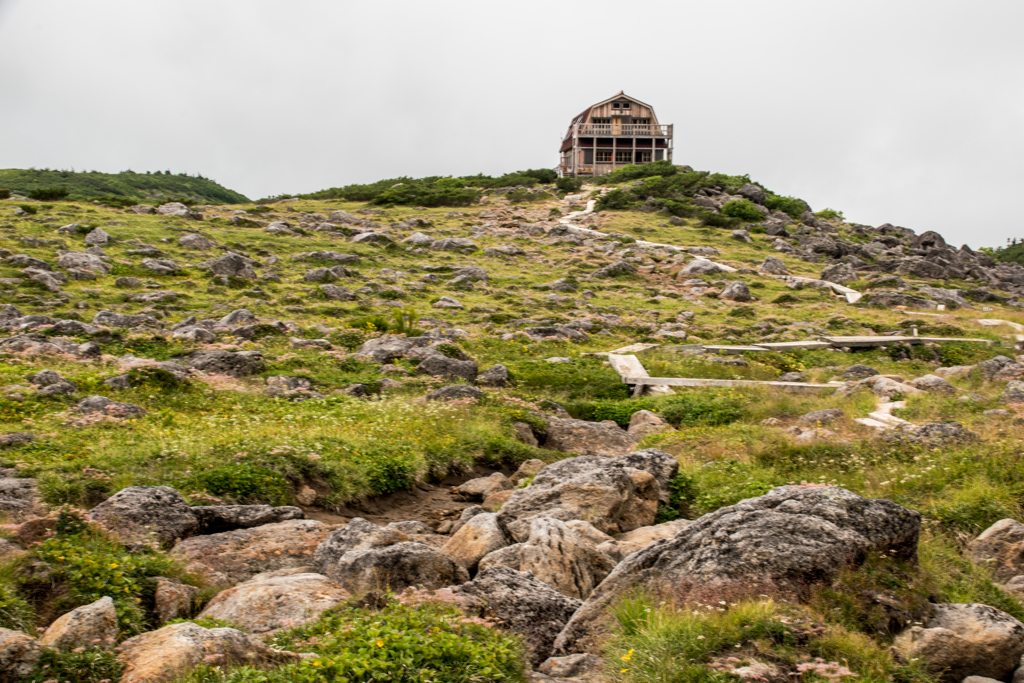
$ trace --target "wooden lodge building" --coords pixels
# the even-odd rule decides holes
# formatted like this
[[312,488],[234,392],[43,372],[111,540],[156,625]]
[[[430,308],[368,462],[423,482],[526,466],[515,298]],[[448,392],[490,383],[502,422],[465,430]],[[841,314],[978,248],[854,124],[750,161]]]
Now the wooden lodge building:
[[673,125],[660,125],[652,107],[621,92],[615,96],[591,106],[573,119],[560,147],[559,174],[564,177],[599,176],[629,164],[639,164],[672,159]]

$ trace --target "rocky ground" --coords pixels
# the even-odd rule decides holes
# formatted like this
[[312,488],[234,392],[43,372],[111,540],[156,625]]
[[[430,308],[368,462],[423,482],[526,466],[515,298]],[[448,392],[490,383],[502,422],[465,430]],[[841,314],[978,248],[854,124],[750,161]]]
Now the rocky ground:
[[[966,677],[1024,680],[1024,527],[1021,523],[1024,358],[1016,355],[1024,318],[1024,269],[904,228],[862,226],[807,212],[798,218],[767,209],[758,185],[701,188],[692,202],[712,213],[739,199],[758,207],[757,219],[727,230],[654,211],[586,210],[608,187],[585,187],[580,195],[533,194],[516,206],[500,191],[456,211],[291,199],[247,207],[163,205],[115,209],[92,204],[0,201],[0,374],[0,664],[0,681],[673,681],[862,679],[961,683]],[[763,386],[676,388],[635,396],[602,354],[637,343],[636,357],[650,376],[835,384],[822,393],[793,393]],[[711,347],[879,334],[937,338],[927,343],[742,353]]]

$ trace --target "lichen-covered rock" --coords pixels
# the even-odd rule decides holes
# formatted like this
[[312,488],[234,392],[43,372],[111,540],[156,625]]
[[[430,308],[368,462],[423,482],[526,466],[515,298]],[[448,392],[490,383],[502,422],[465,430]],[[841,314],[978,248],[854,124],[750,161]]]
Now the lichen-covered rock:
[[411,540],[408,534],[396,527],[381,527],[357,516],[344,527],[333,531],[317,546],[312,563],[318,572],[329,575],[335,565],[348,552],[380,548]]
[[503,628],[522,636],[530,661],[535,664],[544,661],[552,654],[552,646],[557,635],[581,603],[560,593],[527,573],[517,571],[508,567],[498,566],[480,571],[473,581],[463,584],[452,589],[453,594],[463,599],[463,608],[497,620]]
[[0,627],[0,683],[19,683],[34,672],[42,655],[42,648],[39,641],[21,632]]
[[501,364],[496,364],[478,376],[476,381],[478,385],[496,387],[504,387],[509,383],[510,377],[507,367]]
[[153,577],[157,587],[154,592],[154,611],[158,625],[174,619],[191,616],[195,600],[201,591],[198,587],[183,583],[177,579],[162,577]]
[[1000,402],[1008,404],[1017,404],[1024,403],[1024,381],[1018,381],[1014,380],[1008,382],[1003,393],[999,398]]
[[916,388],[926,392],[950,394],[956,393],[957,389],[945,379],[934,375],[928,374],[910,381],[907,383]]
[[641,410],[636,412],[631,416],[629,426],[626,432],[638,440],[646,436],[672,430],[672,426],[662,418],[652,411],[646,410]]
[[527,572],[567,596],[584,600],[615,566],[615,561],[597,550],[586,540],[578,535],[562,521],[547,517],[539,517],[531,520],[529,538],[523,543],[512,545],[491,553],[480,561],[481,570],[495,566],[506,566],[520,571]]
[[136,418],[145,416],[148,412],[138,405],[127,403],[118,402],[106,397],[94,395],[85,398],[77,403],[76,408],[82,414],[87,414],[101,413],[110,417],[121,418]]
[[440,377],[465,379],[471,382],[475,381],[478,373],[478,367],[476,362],[471,360],[459,360],[438,354],[427,357],[416,367],[416,373]]
[[249,528],[274,523],[305,518],[305,514],[300,508],[292,506],[248,505],[220,505],[216,506],[196,506],[191,508],[199,523],[197,534],[211,534],[238,529]]
[[497,492],[514,488],[515,485],[513,481],[500,472],[495,472],[487,477],[480,477],[467,481],[456,488],[458,494],[467,500],[480,501]]
[[647,547],[658,541],[672,538],[693,523],[691,520],[674,520],[656,525],[644,527],[627,532],[597,545],[597,549],[617,562],[621,561],[631,554]]
[[350,597],[341,587],[321,574],[305,572],[300,569],[293,569],[258,575],[247,581],[217,594],[200,613],[199,618],[219,619],[229,622],[250,633],[260,633],[293,627],[317,618],[321,613],[338,605]]
[[449,385],[437,389],[430,392],[424,396],[425,400],[459,400],[466,399],[477,400],[483,397],[483,393],[479,388],[468,385]]
[[966,676],[983,676],[1000,680],[1006,679],[1018,665],[1024,652],[1024,624],[1007,614],[990,606],[977,604],[938,604],[923,628],[916,626],[898,636],[894,646],[910,659],[923,661],[928,672],[938,677],[944,683],[960,683]]
[[244,529],[193,537],[179,542],[172,550],[170,555],[186,563],[190,570],[205,575],[212,584],[228,585],[249,579],[260,573],[310,565],[317,548],[330,532],[329,527],[315,520],[292,520]]
[[632,452],[638,442],[637,438],[621,428],[614,421],[594,422],[583,420],[550,418],[548,422],[546,449],[581,455],[591,455],[611,457],[623,455]]
[[471,518],[457,530],[441,548],[442,552],[469,571],[475,570],[480,560],[496,551],[509,545],[512,541],[507,531],[500,523],[496,514],[484,513]]
[[328,570],[327,575],[354,594],[363,593],[373,590],[388,590],[399,592],[411,587],[421,587],[427,589],[437,589],[461,583],[469,579],[467,570],[439,550],[424,544],[415,542],[403,542],[384,547],[345,552]]
[[828,424],[833,422],[838,419],[845,417],[845,413],[839,409],[823,409],[802,415],[798,418],[798,422],[804,425],[808,425],[812,426],[822,424]]
[[689,587],[734,585],[756,589],[762,587],[799,595],[814,583],[825,581],[843,569],[857,563],[871,550],[886,552],[898,559],[915,562],[921,515],[887,500],[868,500],[839,487],[785,486],[703,516],[668,540],[659,542],[624,559],[591,595],[560,635],[557,646],[562,653],[585,649],[590,639],[602,631],[607,606],[626,591],[639,585],[685,592]]
[[195,351],[186,358],[188,367],[212,374],[226,375],[237,378],[256,374],[262,371],[264,367],[264,361],[261,353],[257,351],[247,351],[237,352],[214,350]]
[[61,616],[50,625],[40,639],[40,644],[45,647],[62,651],[68,651],[78,647],[97,647],[112,648],[118,635],[117,616],[113,601],[110,597],[104,597],[99,600],[75,609]]
[[119,683],[170,683],[203,663],[213,663],[223,667],[235,665],[265,666],[281,664],[299,660],[299,654],[271,649],[254,637],[232,628],[205,629],[191,622],[184,622],[141,634],[123,642],[118,659],[127,665]]
[[995,523],[967,545],[966,553],[973,561],[988,568],[996,580],[1007,581],[1018,575],[1024,575],[1024,525],[1013,519],[1004,519]]
[[727,286],[719,295],[720,299],[742,302],[749,302],[755,300],[746,284],[740,281],[734,281]]
[[146,543],[154,541],[161,544],[169,544],[178,539],[190,536],[199,529],[199,522],[192,509],[176,490],[165,486],[146,487],[138,486],[123,489],[92,509],[88,514],[88,520],[101,524],[129,543]]
[[650,525],[654,522],[663,487],[668,493],[668,483],[678,470],[678,462],[671,456],[654,448],[614,458],[584,456],[569,458],[547,466],[538,473],[527,488],[517,489],[501,509],[500,516],[515,538],[524,542],[529,535],[529,520],[538,517],[550,517],[564,521],[585,520],[604,533],[615,534]]

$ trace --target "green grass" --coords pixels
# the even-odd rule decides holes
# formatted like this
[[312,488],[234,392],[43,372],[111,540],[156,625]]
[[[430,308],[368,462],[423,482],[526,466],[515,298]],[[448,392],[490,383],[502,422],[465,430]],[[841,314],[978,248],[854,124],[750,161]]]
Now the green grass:
[[43,169],[0,169],[0,186],[25,195],[38,190],[54,188],[68,188],[72,200],[110,196],[116,199],[131,199],[135,203],[157,204],[176,199],[185,199],[202,204],[236,204],[249,202],[247,198],[206,178],[186,174],[140,173],[129,171],[118,173],[81,172]]

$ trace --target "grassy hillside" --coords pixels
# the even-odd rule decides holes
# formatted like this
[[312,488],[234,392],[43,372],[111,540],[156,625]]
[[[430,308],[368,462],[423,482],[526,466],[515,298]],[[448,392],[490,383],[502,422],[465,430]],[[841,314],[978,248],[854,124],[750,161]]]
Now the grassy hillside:
[[[399,178],[286,200],[210,207],[199,221],[183,216],[144,215],[81,201],[26,202],[0,199],[0,301],[33,318],[0,337],[31,333],[99,344],[101,353],[87,358],[0,348],[0,434],[31,432],[35,439],[0,445],[0,466],[34,479],[54,522],[33,537],[12,522],[0,535],[24,547],[21,559],[0,557],[0,626],[32,633],[69,609],[96,600],[117,581],[121,638],[158,627],[148,582],[158,575],[202,585],[193,613],[217,590],[161,548],[130,554],[100,529],[84,531],[73,510],[91,508],[127,486],[171,485],[192,504],[300,504],[309,516],[336,522],[385,510],[427,510],[422,496],[443,495],[478,468],[513,469],[528,458],[554,462],[572,454],[545,448],[543,411],[628,426],[635,412],[651,409],[672,427],[637,442],[675,455],[681,471],[657,520],[693,519],[791,482],[841,486],[865,497],[889,499],[924,516],[918,564],[904,565],[880,555],[810,588],[800,602],[722,594],[704,606],[640,593],[610,611],[612,635],[592,651],[607,660],[606,682],[726,681],[728,658],[768,660],[788,677],[815,658],[849,667],[851,674],[778,680],[939,683],[888,646],[919,614],[884,607],[939,602],[986,603],[1024,620],[1024,607],[985,564],[973,564],[963,552],[966,543],[1001,518],[1024,519],[1023,412],[1001,401],[1009,376],[972,371],[950,376],[948,393],[908,392],[892,414],[915,424],[958,421],[978,438],[939,445],[897,438],[854,421],[877,409],[879,399],[866,384],[851,393],[796,394],[762,386],[677,388],[674,395],[636,398],[599,353],[641,342],[661,345],[637,354],[652,377],[769,380],[798,371],[806,382],[829,382],[857,363],[908,382],[937,370],[1015,354],[1015,330],[980,317],[1024,324],[1010,288],[984,285],[1006,296],[973,299],[980,285],[975,276],[938,279],[868,270],[910,246],[913,236],[845,223],[838,212],[821,211],[815,228],[802,201],[765,192],[764,205],[786,215],[792,237],[768,235],[748,203],[736,198],[710,212],[702,190],[737,191],[750,179],[653,165],[589,183],[555,182],[523,172],[495,178]],[[520,681],[514,642],[489,643],[494,632],[460,620],[451,608],[393,603],[379,613],[360,602],[302,627],[273,634],[275,646],[322,656],[264,671],[199,669],[189,683],[318,681],[358,669],[370,672],[351,681],[385,680],[382,667],[406,647],[424,668],[444,660],[452,668],[426,680]],[[807,246],[829,238],[849,249],[886,239],[888,251],[862,252],[849,286],[861,292],[943,287],[963,292],[974,303],[946,310],[872,305],[869,295],[855,304],[825,288],[797,285],[757,270],[767,257],[777,257],[793,276],[816,279],[830,262]],[[481,398],[426,402],[423,395],[455,380],[421,374],[413,353],[382,366],[352,353],[366,341],[387,334],[418,336],[431,329],[441,355],[509,368],[508,387],[481,387]],[[912,346],[702,354],[698,345],[807,341],[824,336],[877,334],[986,339],[991,345],[952,340]],[[181,361],[197,350],[258,351],[264,363],[254,374],[238,377],[193,371],[182,380],[136,360]],[[86,251],[85,235],[100,226],[112,239],[101,248],[110,273],[62,269],[56,263],[65,250]],[[147,413],[131,419],[80,414],[76,404],[92,394],[143,407]],[[88,652],[51,653],[35,680],[77,680]],[[53,328],[53,320],[90,322],[99,311],[153,316],[125,329]],[[256,278],[215,277],[203,264],[231,251],[253,260]],[[71,394],[42,393],[26,379],[48,368],[74,384]],[[416,518],[438,529],[471,502],[449,499]],[[523,329],[572,324],[586,333],[576,341],[530,336]],[[49,291],[20,254],[73,276]],[[213,336],[205,342],[173,336],[172,327],[194,316]],[[707,254],[730,271],[686,274],[693,254]],[[799,421],[803,414],[830,408],[844,411],[827,425]],[[142,265],[147,258],[171,259],[180,270],[160,275]],[[598,200],[598,212],[572,218],[577,234],[559,222],[591,200]],[[752,301],[733,301],[720,295],[737,281],[749,287]],[[309,383],[290,395],[272,391],[283,377]],[[257,316],[245,326],[219,320],[238,308]],[[110,654],[95,676],[116,680],[120,670]],[[448,238],[470,240],[454,252],[426,245]],[[623,261],[634,270],[603,278],[594,272]],[[329,280],[323,269],[338,266],[332,251],[352,256]],[[449,643],[439,636],[451,623],[465,638]],[[349,652],[366,630],[370,655]],[[523,442],[522,423],[537,431],[540,445]],[[352,299],[329,298],[327,286],[350,289]],[[416,647],[403,645],[405,634],[432,634]],[[188,177],[117,174],[166,181]],[[370,229],[383,236],[377,243],[359,236]]]
[[111,199],[121,205],[129,200],[133,203],[149,203],[178,200],[201,204],[235,204],[249,202],[246,197],[204,177],[158,172],[150,174],[126,171],[119,173],[79,172],[43,169],[0,169],[0,189],[6,189],[18,194],[29,196],[34,192],[65,187],[69,192],[68,198],[72,200],[95,199]]

